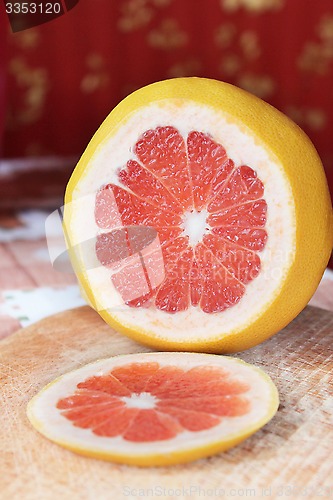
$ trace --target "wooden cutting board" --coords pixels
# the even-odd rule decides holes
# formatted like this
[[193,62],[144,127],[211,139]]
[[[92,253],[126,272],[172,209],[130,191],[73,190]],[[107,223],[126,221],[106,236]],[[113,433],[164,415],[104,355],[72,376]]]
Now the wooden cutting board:
[[28,400],[47,383],[64,373],[96,359],[122,353],[145,352],[149,350],[110,329],[92,309],[85,307],[52,316],[18,332],[0,344],[1,423],[0,428],[0,499],[7,500],[89,499],[93,500],[153,497],[169,498],[254,497],[328,498],[333,496],[333,313],[308,306],[297,319],[277,335],[259,346],[238,355],[243,359],[264,368],[277,384],[281,399],[280,409],[275,417],[266,427],[237,447],[223,454],[189,464],[158,469],[144,469],[119,465],[78,456],[45,439],[30,426],[25,413]]

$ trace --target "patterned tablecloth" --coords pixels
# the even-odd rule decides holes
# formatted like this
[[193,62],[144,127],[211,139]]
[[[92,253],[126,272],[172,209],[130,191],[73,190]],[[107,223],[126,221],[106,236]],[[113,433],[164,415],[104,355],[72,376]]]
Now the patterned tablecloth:
[[[49,213],[36,211],[21,212],[16,218],[0,218],[0,339],[4,338],[22,327],[27,326],[47,316],[86,304],[80,295],[79,288],[74,274],[60,272],[54,269],[50,261],[45,234],[45,221]],[[319,287],[310,303],[322,308],[333,310],[333,271],[327,269]]]
[[17,219],[7,219],[0,220],[0,338],[4,338],[18,329],[49,315],[85,304],[80,294],[74,274],[67,274],[54,269],[50,261],[45,234],[44,224],[47,216],[47,212],[32,211],[19,214]]

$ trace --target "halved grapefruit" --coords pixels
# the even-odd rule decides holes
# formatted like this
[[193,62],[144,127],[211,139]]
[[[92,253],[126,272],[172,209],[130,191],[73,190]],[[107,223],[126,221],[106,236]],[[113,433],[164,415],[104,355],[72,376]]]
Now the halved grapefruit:
[[251,347],[271,336],[291,321],[305,306],[317,287],[331,252],[333,236],[332,207],[323,168],[314,146],[300,128],[273,107],[244,91],[228,84],[202,78],[180,78],[152,84],[131,94],[112,111],[95,135],[74,171],[66,191],[64,225],[72,261],[82,289],[89,302],[110,325],[137,340],[159,349],[216,352],[233,352]]
[[239,443],[262,427],[274,416],[279,403],[277,389],[268,375],[261,370],[238,359],[208,354],[178,353],[149,353],[118,356],[92,363],[60,377],[40,391],[28,404],[28,417],[34,427],[49,439],[80,454],[128,464],[147,466],[156,466],[187,462],[223,451]]

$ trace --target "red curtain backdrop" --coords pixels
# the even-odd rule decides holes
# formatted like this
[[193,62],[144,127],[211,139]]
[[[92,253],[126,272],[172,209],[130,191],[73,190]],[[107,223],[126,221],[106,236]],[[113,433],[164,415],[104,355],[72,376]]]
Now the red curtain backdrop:
[[[132,90],[154,81],[177,76],[204,76],[223,80],[240,86],[256,94],[293,118],[309,135],[320,152],[333,191],[333,4],[331,0],[175,0],[80,0],[77,6],[66,15],[49,23],[13,34],[4,15],[2,20],[6,25],[6,58],[2,57],[0,71],[7,66],[7,90],[5,128],[2,145],[4,157],[20,157],[42,155],[80,155],[100,123],[114,106]],[[0,91],[3,95],[3,78],[0,72]]]
[[6,58],[7,54],[6,45],[6,37],[7,29],[8,25],[7,20],[0,12],[0,159],[3,154],[3,139],[5,121],[6,111]]

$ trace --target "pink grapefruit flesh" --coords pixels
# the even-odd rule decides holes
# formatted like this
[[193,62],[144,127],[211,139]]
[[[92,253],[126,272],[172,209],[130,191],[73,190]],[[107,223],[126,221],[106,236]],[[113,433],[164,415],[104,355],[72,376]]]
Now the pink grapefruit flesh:
[[234,417],[246,415],[250,407],[250,401],[245,397],[249,387],[246,383],[231,379],[225,370],[207,366],[193,368],[187,371],[172,365],[161,367],[157,362],[129,363],[105,375],[92,377],[77,385],[77,390],[72,396],[59,400],[57,407],[67,419],[71,420],[75,426],[90,430],[98,436],[113,437],[120,435],[127,441],[141,442],[167,440],[176,436],[186,430],[196,432],[211,428],[219,424],[224,417]]
[[[155,307],[163,312],[174,313],[187,310],[191,306],[196,306],[206,313],[221,312],[237,304],[245,294],[247,285],[257,277],[261,270],[260,252],[264,249],[267,240],[266,223],[267,204],[264,198],[264,185],[250,166],[244,165],[236,167],[223,146],[214,141],[208,134],[192,130],[185,138],[175,127],[165,126],[148,130],[139,138],[134,147],[135,160],[131,159],[117,174],[119,185],[111,183],[102,186],[96,195],[95,220],[102,233],[97,236],[96,253],[101,264],[116,271],[111,276],[112,283],[127,305],[134,307]],[[135,240],[129,236],[131,226],[145,226],[156,231],[163,258],[163,279],[156,280],[157,252],[150,252],[150,260],[135,248]],[[116,226],[124,228],[122,234],[115,235],[115,231],[110,230]]]
[[272,418],[278,408],[278,394],[273,382],[263,371],[236,358],[203,354],[179,352],[153,352],[116,356],[89,364],[60,377],[43,388],[28,404],[28,418],[37,430],[52,441],[83,455],[111,460],[121,463],[152,466],[186,462],[217,453],[236,445],[258,430]]

